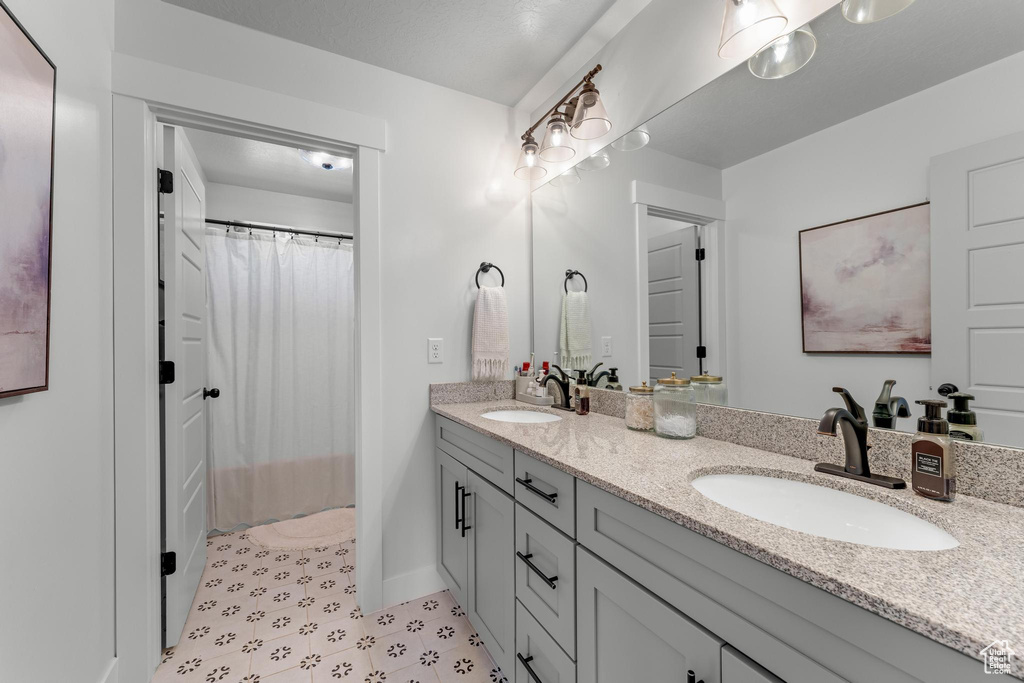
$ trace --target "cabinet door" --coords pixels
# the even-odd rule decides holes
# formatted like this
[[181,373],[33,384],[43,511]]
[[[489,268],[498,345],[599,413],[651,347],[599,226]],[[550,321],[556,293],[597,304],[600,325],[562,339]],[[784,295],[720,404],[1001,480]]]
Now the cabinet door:
[[466,467],[440,449],[436,449],[437,476],[436,481],[438,538],[437,557],[437,569],[459,605],[465,606],[468,592],[468,533],[463,533],[461,529],[465,497],[463,493],[468,484],[468,471]]
[[469,618],[495,661],[504,672],[514,671],[515,609],[514,500],[471,470],[468,475],[468,497],[464,503],[469,542],[468,600],[465,604]]
[[616,683],[641,679],[663,683],[686,683],[688,670],[694,670],[697,679],[710,683],[721,683],[720,655],[723,642],[580,547],[577,551],[578,657],[578,683]]

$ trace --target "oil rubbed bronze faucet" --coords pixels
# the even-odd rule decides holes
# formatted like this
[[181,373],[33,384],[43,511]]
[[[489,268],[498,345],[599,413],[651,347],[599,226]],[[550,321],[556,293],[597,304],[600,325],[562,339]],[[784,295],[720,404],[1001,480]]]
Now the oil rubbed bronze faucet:
[[561,377],[557,377],[554,373],[550,373],[543,378],[540,382],[542,386],[546,386],[549,381],[554,381],[560,390],[560,402],[551,407],[568,411],[574,410],[570,405],[570,383],[569,378],[564,371],[558,365],[552,364],[551,368],[558,371]]
[[847,408],[830,408],[824,415],[819,425],[818,434],[832,436],[837,436],[837,423],[842,432],[846,456],[845,468],[829,463],[819,463],[814,466],[815,471],[832,474],[889,488],[897,489],[906,487],[906,483],[900,479],[870,473],[868,453],[870,447],[867,443],[868,423],[865,411],[845,388],[833,386],[833,391],[842,395]]

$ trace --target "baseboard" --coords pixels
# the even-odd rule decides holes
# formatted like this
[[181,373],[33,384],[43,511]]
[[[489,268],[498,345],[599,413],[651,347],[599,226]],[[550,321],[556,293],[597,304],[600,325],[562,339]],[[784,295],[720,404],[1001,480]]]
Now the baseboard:
[[98,678],[98,683],[118,683],[118,659],[115,657],[109,665],[105,673]]
[[430,565],[398,576],[385,579],[383,583],[383,605],[390,606],[443,590],[445,587],[434,565]]

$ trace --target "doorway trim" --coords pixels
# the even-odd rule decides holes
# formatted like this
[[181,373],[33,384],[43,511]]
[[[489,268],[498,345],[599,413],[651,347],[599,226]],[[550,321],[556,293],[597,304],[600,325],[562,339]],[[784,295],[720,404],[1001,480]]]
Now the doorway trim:
[[384,120],[116,53],[113,58],[114,462],[115,466],[115,644],[119,675],[123,680],[149,681],[161,658],[159,419],[157,364],[157,237],[156,170],[160,162],[157,123],[180,125],[297,147],[310,147],[354,158],[356,330],[356,484],[359,605],[367,613],[383,607],[383,500],[381,462],[383,407],[380,297],[381,250],[380,171],[385,142]]

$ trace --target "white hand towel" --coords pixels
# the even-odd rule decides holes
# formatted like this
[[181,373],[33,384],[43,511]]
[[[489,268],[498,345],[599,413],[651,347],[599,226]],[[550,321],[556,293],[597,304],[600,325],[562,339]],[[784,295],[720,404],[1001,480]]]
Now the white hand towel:
[[588,296],[586,292],[576,291],[563,294],[560,340],[561,365],[564,369],[588,369],[592,359],[591,330],[591,321]]
[[472,380],[508,380],[510,350],[507,306],[504,288],[483,286],[479,290],[474,312],[472,354]]

